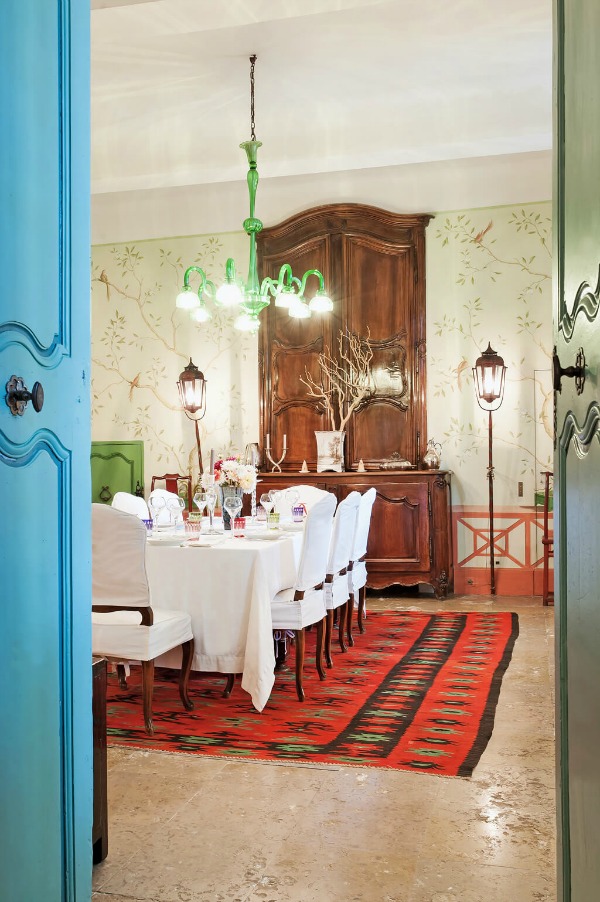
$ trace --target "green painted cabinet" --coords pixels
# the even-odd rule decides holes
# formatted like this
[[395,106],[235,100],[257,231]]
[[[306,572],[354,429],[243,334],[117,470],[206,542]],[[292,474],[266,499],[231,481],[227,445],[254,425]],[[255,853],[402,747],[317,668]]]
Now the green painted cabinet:
[[133,494],[143,492],[144,482],[144,445],[142,441],[94,441],[91,445],[91,470],[92,502],[111,503],[112,499],[117,491],[124,491]]

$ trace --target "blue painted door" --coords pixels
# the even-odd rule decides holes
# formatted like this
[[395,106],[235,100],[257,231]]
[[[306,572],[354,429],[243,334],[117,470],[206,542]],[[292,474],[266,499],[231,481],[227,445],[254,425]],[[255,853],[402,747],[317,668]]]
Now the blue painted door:
[[[83,902],[91,897],[92,756],[91,723],[89,385],[89,5],[79,0],[6,0],[2,5],[0,37],[0,252],[0,657],[3,679],[0,697],[0,898],[9,902]],[[30,401],[22,416],[14,415],[5,401],[5,385],[13,375],[21,377],[29,390],[38,381],[43,387],[46,401],[38,414]]]
[[558,897],[563,902],[596,902],[600,897],[600,782],[598,772],[598,752],[600,744],[600,279],[600,105],[598,95],[600,80],[600,3],[596,0],[555,0],[556,106],[554,228],[555,232],[556,344],[561,367],[575,366],[585,356],[584,379],[563,377],[561,391],[555,397],[557,442],[555,462],[554,522],[556,579],[555,605],[558,689],[557,696],[558,811],[559,840]]

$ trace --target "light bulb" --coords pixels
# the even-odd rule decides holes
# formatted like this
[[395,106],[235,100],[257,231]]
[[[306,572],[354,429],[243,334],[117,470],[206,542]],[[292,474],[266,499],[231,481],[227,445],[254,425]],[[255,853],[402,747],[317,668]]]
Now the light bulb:
[[216,299],[223,307],[230,307],[240,303],[242,299],[242,293],[239,286],[234,282],[224,282],[218,289],[216,293]]
[[200,306],[200,300],[197,293],[193,291],[190,287],[185,287],[176,299],[176,308],[191,310]]
[[235,328],[241,331],[249,332],[253,333],[257,332],[260,326],[260,322],[257,317],[253,317],[247,313],[243,313],[235,320],[234,325]]
[[202,304],[198,303],[200,304],[190,313],[190,318],[197,322],[201,323],[209,321],[211,318],[211,314],[203,303]]
[[307,304],[303,301],[297,298],[295,303],[291,304],[289,308],[289,316],[298,319],[310,318],[311,312]]
[[295,292],[291,289],[281,286],[278,290],[275,296],[275,306],[282,308],[289,308],[296,298]]
[[320,290],[315,295],[309,302],[309,307],[311,311],[318,312],[330,312],[333,308],[333,303],[329,296],[325,292]]

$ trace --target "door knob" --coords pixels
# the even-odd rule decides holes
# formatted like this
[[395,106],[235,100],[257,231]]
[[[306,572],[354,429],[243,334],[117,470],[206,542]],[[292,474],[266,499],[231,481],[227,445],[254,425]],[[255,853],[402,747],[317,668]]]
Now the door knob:
[[23,378],[12,375],[10,379],[6,384],[6,393],[5,400],[10,409],[12,414],[16,416],[22,416],[29,401],[31,401],[33,407],[36,412],[40,412],[43,406],[44,400],[44,391],[40,382],[35,382],[31,392],[26,388]]
[[562,389],[561,382],[563,376],[575,379],[576,391],[578,395],[582,394],[585,382],[585,356],[582,348],[579,348],[576,358],[575,365],[564,368],[561,366],[555,345],[553,352],[552,362],[553,368],[553,385],[554,391],[561,392]]

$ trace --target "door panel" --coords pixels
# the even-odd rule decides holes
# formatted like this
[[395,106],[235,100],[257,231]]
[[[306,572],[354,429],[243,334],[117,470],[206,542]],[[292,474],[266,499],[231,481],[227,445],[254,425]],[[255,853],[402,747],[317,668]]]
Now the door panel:
[[[0,145],[0,245],[3,261],[0,300],[0,496],[4,521],[0,563],[2,573],[0,651],[7,683],[0,699],[0,887],[1,897],[17,902],[41,899],[89,900],[91,892],[91,724],[89,392],[89,7],[64,1],[51,4],[24,0],[4,5],[0,44],[0,118],[6,125]],[[29,390],[36,381],[43,385],[46,401],[38,414],[30,401],[21,417],[13,415],[4,400],[4,387],[13,374],[22,377]]]
[[600,568],[597,557],[600,546],[600,413],[598,379],[600,356],[600,328],[597,320],[600,291],[598,284],[600,217],[600,109],[594,87],[600,83],[600,4],[587,0],[555,0],[555,96],[557,109],[555,143],[555,313],[557,354],[563,367],[574,365],[580,347],[585,355],[585,382],[582,388],[571,378],[563,378],[560,393],[556,394],[557,447],[555,461],[555,610],[557,641],[557,782],[559,853],[558,869],[559,899],[563,902],[595,902],[600,884],[600,787],[597,776],[597,750],[600,744]]
[[144,444],[142,440],[108,442],[96,441],[92,442],[91,458],[92,502],[110,503],[117,491],[124,491],[134,495],[138,486],[144,489]]

